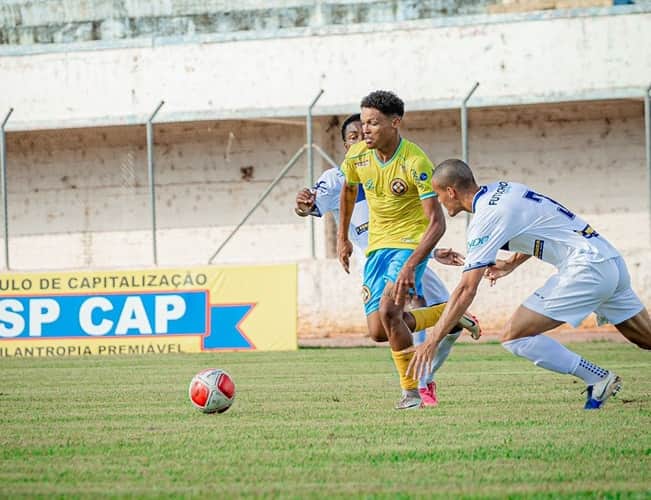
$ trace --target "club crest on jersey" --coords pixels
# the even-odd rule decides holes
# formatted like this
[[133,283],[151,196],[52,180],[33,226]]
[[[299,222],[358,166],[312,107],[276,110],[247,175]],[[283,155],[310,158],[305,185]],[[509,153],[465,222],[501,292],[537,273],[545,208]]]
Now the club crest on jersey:
[[581,230],[575,230],[574,232],[578,233],[579,234],[588,239],[599,236],[599,233],[593,228],[588,224]]
[[362,288],[362,294],[361,292],[363,303],[365,304],[369,301],[371,297],[371,293],[369,287],[365,285]]
[[408,187],[406,183],[403,179],[399,178],[394,178],[390,184],[390,188],[392,193],[397,196],[400,196],[404,194],[408,191]]

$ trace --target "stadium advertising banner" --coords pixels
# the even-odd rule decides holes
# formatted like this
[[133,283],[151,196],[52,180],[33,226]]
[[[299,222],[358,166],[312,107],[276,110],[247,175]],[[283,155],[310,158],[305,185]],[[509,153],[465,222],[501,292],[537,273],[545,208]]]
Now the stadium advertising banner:
[[43,273],[14,273],[0,274],[0,357],[17,357],[152,354],[204,352],[230,350],[293,350],[297,348],[296,326],[297,316],[297,267],[293,265],[234,267],[209,267],[178,269],[99,272]]

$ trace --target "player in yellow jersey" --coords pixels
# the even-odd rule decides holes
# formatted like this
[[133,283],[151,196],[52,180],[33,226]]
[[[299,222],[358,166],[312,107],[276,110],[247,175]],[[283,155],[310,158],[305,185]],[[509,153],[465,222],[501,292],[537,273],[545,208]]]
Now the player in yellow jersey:
[[[361,105],[361,113],[363,141],[349,148],[341,169],[346,178],[340,199],[340,221],[337,240],[338,258],[348,273],[352,245],[348,238],[347,230],[357,195],[358,185],[362,184],[368,202],[370,219],[367,259],[364,269],[364,301],[370,335],[374,338],[388,337],[393,359],[399,374],[403,395],[396,408],[400,409],[418,407],[422,404],[416,381],[406,376],[406,369],[413,355],[412,332],[434,325],[443,308],[439,306],[420,308],[403,314],[403,308],[408,296],[421,290],[420,281],[426,267],[428,257],[445,230],[445,221],[442,210],[431,185],[432,163],[418,146],[400,136],[399,127],[404,111],[404,103],[395,94],[378,90],[363,98]],[[468,314],[451,334],[458,334],[463,325],[478,333],[477,321]]]

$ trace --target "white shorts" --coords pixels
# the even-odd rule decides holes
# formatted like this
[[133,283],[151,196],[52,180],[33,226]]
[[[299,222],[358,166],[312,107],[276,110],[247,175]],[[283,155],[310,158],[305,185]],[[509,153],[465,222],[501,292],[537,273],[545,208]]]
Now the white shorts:
[[564,322],[576,327],[591,313],[595,312],[599,318],[613,324],[618,324],[634,316],[642,310],[644,306],[631,287],[630,276],[622,256],[597,263],[571,263],[554,275],[540,288],[524,301],[523,306],[549,318]]
[[425,301],[428,306],[447,302],[449,298],[448,290],[442,281],[434,271],[427,267],[421,281],[422,290]]

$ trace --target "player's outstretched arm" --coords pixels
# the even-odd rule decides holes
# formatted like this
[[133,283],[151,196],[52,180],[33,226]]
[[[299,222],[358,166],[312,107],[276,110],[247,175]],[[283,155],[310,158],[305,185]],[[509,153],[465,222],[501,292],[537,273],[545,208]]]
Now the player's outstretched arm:
[[498,259],[495,264],[486,268],[483,276],[490,281],[490,286],[494,286],[497,280],[509,274],[520,265],[528,260],[532,256],[527,254],[515,253],[506,260]]
[[451,248],[435,248],[432,253],[432,257],[438,262],[445,265],[460,266],[464,265],[465,259],[464,255],[460,253],[455,251]]

